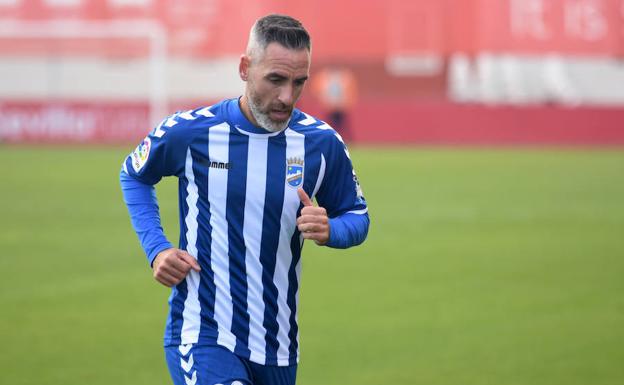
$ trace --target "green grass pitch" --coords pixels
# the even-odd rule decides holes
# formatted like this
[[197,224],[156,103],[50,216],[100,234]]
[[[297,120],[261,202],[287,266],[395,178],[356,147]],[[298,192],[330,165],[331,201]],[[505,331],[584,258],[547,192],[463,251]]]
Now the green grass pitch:
[[[369,204],[372,226],[366,244],[343,252],[305,244],[300,314],[302,354],[298,385],[377,385],[382,384],[469,385],[596,385],[624,384],[624,151],[485,149],[353,148],[352,155]],[[118,184],[118,169],[128,148],[47,148],[2,146],[0,156],[0,384],[74,385],[170,384],[161,346],[168,290],[153,281],[146,260],[131,229]],[[167,234],[177,241],[176,181],[167,178],[158,189]]]

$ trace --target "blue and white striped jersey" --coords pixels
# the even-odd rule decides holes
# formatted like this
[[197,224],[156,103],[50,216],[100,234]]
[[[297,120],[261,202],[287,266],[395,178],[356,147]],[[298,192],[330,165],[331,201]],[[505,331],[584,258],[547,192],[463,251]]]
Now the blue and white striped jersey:
[[292,365],[299,361],[297,310],[303,240],[295,224],[301,206],[296,188],[301,187],[329,213],[331,233],[329,247],[347,247],[363,242],[368,229],[367,206],[352,167],[348,152],[338,134],[326,124],[298,110],[294,111],[289,127],[281,132],[271,133],[254,126],[242,115],[237,98],[209,107],[173,114],[148,135],[123,164],[122,186],[135,228],[151,263],[159,251],[171,246],[163,236],[155,200],[152,212],[136,210],[130,190],[132,183],[151,189],[163,176],[179,177],[180,247],[196,257],[202,269],[199,273],[191,270],[186,279],[171,290],[169,315],[165,335],[165,345],[218,344],[251,361],[266,365]]

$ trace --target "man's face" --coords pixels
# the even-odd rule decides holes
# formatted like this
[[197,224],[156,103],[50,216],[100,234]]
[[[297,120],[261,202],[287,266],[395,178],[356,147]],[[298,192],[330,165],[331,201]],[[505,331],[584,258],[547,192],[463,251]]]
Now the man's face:
[[295,50],[288,49],[277,43],[270,43],[260,56],[249,62],[247,70],[247,77],[246,96],[252,115],[258,125],[272,132],[281,131],[287,127],[296,103],[300,96],[309,75],[310,53],[307,49]]

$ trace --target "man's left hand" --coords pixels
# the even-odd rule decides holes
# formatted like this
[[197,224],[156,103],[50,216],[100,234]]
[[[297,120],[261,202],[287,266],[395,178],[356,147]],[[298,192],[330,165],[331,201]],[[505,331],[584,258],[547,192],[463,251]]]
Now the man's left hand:
[[314,240],[317,245],[325,245],[329,239],[329,220],[325,208],[314,206],[311,200],[305,191],[300,187],[297,192],[301,201],[304,206],[301,211],[301,215],[297,219],[297,226],[299,230],[303,235],[304,239],[309,239]]

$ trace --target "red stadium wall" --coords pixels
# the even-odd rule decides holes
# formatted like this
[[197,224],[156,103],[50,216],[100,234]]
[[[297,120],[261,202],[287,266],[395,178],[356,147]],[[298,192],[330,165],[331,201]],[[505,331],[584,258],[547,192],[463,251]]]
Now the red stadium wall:
[[0,142],[16,143],[23,142],[58,143],[114,143],[135,142],[144,136],[149,131],[148,104],[139,102],[133,103],[101,103],[78,102],[21,101],[0,103]]
[[592,108],[582,108],[568,109],[554,106],[516,107],[488,107],[480,105],[462,105],[446,103],[424,103],[412,104],[398,101],[393,103],[362,103],[353,116],[354,142],[370,144],[386,143],[403,144],[416,143],[424,145],[554,145],[577,146],[624,146],[624,109]]
[[[351,130],[352,142],[370,145],[385,143],[403,145],[417,144],[422,145],[496,146],[530,145],[578,146],[624,146],[624,108],[599,108],[595,107],[569,108],[554,106],[513,107],[509,106],[487,106],[475,104],[463,105],[441,101],[429,102],[412,102],[399,99],[394,101],[382,100],[363,100],[348,114]],[[313,100],[305,99],[303,108],[323,120],[323,111]]]
[[[624,146],[624,109],[590,108],[569,109],[545,106],[526,108],[500,107],[488,107],[477,105],[460,105],[442,102],[430,103],[413,103],[400,101],[366,101],[359,104],[349,116],[353,143],[364,144],[479,145],[555,145],[578,146]],[[90,104],[81,102],[49,104],[45,102],[0,103],[0,142],[93,143],[137,143],[149,130],[147,104],[138,103],[130,104]],[[304,101],[302,108],[322,119],[324,114],[313,101]],[[181,108],[192,108],[203,104],[199,102],[177,106]]]

